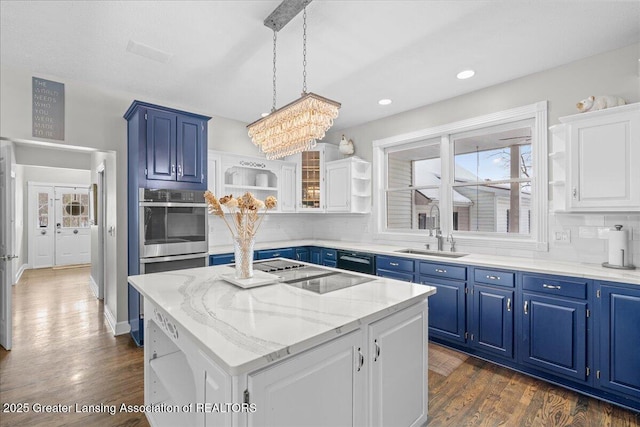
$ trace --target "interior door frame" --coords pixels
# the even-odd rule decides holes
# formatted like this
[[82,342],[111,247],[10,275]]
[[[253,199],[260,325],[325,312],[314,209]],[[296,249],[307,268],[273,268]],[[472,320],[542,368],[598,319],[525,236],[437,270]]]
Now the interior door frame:
[[0,253],[3,258],[0,262],[4,264],[4,268],[0,278],[0,345],[10,351],[12,347],[12,289],[14,280],[13,271],[13,266],[15,239],[13,231],[15,223],[15,176],[13,152],[13,143],[0,139],[0,167],[3,172],[0,176],[2,183],[0,187],[4,189],[0,194],[4,197],[0,197],[1,204],[0,225],[2,229],[0,248],[4,247],[4,253]]
[[106,238],[106,215],[107,211],[106,182],[106,161],[102,161],[98,166],[96,170],[97,176],[97,187],[98,191],[97,200],[98,206],[96,214],[98,233],[98,255],[97,259],[98,265],[98,293],[97,298],[103,300],[106,283],[106,267],[107,263]]

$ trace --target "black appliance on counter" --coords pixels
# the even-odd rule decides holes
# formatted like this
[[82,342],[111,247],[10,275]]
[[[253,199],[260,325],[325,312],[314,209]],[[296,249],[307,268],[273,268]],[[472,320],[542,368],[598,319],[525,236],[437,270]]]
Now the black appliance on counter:
[[336,267],[340,269],[375,275],[376,274],[375,261],[375,255],[367,253],[349,251],[337,250],[337,262]]

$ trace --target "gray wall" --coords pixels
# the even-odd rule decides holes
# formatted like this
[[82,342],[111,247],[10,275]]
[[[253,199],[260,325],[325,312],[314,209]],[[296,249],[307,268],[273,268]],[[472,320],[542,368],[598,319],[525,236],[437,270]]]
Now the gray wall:
[[630,46],[578,61],[556,68],[527,76],[501,84],[453,98],[354,127],[328,133],[325,141],[338,144],[343,133],[349,139],[353,139],[356,149],[356,155],[368,161],[372,160],[372,141],[392,136],[445,124],[525,105],[549,99],[549,110],[548,125],[558,124],[558,117],[579,113],[574,106],[577,102],[591,95],[615,95],[623,97],[630,103],[640,102],[640,84],[638,70],[638,59],[640,55],[640,44],[635,44]]
[[[194,110],[187,105],[168,104],[158,100],[132,93],[116,92],[55,76],[38,73],[38,77],[65,83],[65,139],[62,143],[75,146],[90,147],[102,151],[111,151],[115,154],[116,201],[109,209],[118,213],[113,224],[116,228],[116,259],[114,264],[106,267],[111,271],[116,272],[116,285],[114,303],[114,315],[123,328],[127,325],[127,218],[126,214],[127,198],[127,152],[126,122],[122,116],[133,100],[137,99],[169,107],[211,116],[210,112]],[[0,136],[20,140],[33,140],[31,133],[31,109],[32,71],[1,66],[0,71]],[[233,120],[215,117],[209,123],[208,147],[212,149],[254,155],[259,153],[248,137],[246,131],[246,124]],[[60,141],[49,141],[55,143]]]

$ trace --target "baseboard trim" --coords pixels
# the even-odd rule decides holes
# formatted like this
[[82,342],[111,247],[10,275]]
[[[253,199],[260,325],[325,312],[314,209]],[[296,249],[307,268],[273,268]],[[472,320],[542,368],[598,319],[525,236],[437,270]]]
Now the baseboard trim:
[[99,299],[98,288],[98,286],[96,282],[92,276],[90,274],[88,285],[91,290],[96,298]]
[[114,336],[122,335],[126,334],[130,332],[130,326],[128,321],[124,322],[116,322],[115,316],[113,314],[110,310],[107,305],[104,305],[104,316]]
[[29,268],[29,265],[27,264],[22,264],[16,273],[14,277],[14,281],[13,285],[16,285],[20,279],[24,271]]

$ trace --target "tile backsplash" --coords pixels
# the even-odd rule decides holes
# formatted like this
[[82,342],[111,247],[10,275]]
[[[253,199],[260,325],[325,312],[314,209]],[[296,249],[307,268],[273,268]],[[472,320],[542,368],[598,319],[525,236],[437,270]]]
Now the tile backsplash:
[[[640,265],[640,214],[551,214],[549,216],[549,252],[472,247],[466,248],[461,246],[457,249],[462,252],[483,253],[499,255],[589,263],[600,263],[608,261],[608,230],[619,224],[629,231],[629,260],[636,266]],[[256,243],[308,239],[385,243],[378,239],[374,241],[374,224],[372,215],[334,214],[269,214],[265,219],[257,235]],[[220,219],[211,215],[209,219],[210,238],[209,247],[232,244],[230,233]],[[413,242],[388,240],[388,244],[399,245],[422,242],[422,237]]]

